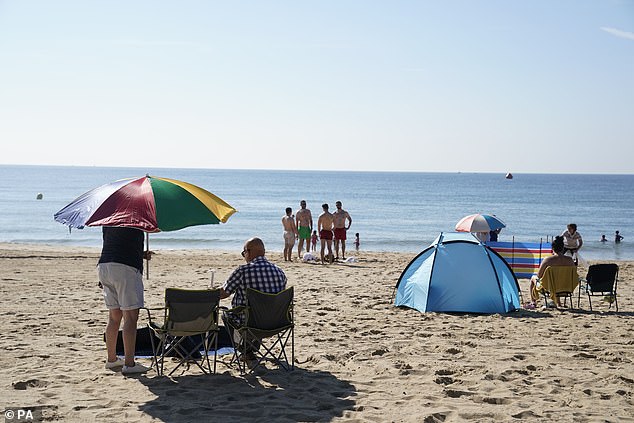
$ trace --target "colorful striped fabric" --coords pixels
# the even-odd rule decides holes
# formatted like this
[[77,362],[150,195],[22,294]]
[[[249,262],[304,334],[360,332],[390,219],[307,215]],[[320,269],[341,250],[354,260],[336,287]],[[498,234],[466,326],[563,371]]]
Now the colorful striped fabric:
[[546,242],[535,243],[517,242],[489,242],[485,244],[502,256],[507,262],[515,274],[517,278],[530,278],[537,273],[542,260],[546,257],[552,255],[552,248],[550,243]]

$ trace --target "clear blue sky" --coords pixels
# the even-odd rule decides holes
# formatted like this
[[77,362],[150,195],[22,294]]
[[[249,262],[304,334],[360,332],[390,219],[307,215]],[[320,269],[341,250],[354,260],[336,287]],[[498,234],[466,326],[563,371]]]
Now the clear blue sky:
[[0,0],[0,164],[32,164],[170,167],[347,170],[610,173],[634,173],[634,0],[440,1],[297,0],[281,1],[60,1]]

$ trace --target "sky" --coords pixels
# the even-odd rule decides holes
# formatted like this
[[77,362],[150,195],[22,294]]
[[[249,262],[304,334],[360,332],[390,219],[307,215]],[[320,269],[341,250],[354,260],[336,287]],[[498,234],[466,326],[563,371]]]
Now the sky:
[[0,164],[58,165],[193,168],[451,172],[584,173],[634,173],[634,0],[430,1],[313,0],[265,1],[129,1],[0,0]]

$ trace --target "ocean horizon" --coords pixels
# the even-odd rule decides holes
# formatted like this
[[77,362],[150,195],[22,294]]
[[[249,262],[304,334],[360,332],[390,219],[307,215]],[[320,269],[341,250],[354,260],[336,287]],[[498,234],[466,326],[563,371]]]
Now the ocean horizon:
[[[335,201],[341,201],[353,220],[348,236],[348,255],[354,255],[353,241],[355,232],[360,234],[361,250],[417,253],[425,248],[442,232],[450,232],[463,216],[474,213],[495,214],[508,225],[500,234],[500,241],[541,242],[564,231],[567,223],[576,222],[585,242],[580,255],[587,260],[634,260],[634,242],[630,241],[634,228],[631,218],[634,207],[634,175],[610,174],[563,174],[513,173],[514,179],[506,179],[502,173],[449,172],[445,173],[403,172],[279,170],[197,169],[63,166],[0,165],[0,209],[0,242],[98,247],[102,244],[100,228],[69,229],[53,220],[54,213],[88,190],[115,180],[148,174],[182,180],[201,186],[234,206],[238,211],[226,224],[198,226],[150,235],[150,249],[204,249],[238,251],[247,238],[260,235],[270,252],[282,251],[283,245],[281,219],[287,206],[298,210],[300,200],[306,200],[316,226],[322,203],[328,203],[333,211]],[[626,238],[619,245],[613,242],[616,229]],[[604,233],[609,242],[599,242]]]

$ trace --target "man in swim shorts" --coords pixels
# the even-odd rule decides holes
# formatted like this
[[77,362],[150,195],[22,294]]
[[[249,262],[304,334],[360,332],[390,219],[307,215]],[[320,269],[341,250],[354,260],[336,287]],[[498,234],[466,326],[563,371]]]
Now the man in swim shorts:
[[332,214],[328,211],[329,207],[328,204],[323,204],[322,207],[323,211],[320,215],[318,219],[318,228],[320,236],[321,242],[321,260],[322,264],[325,264],[325,258],[324,253],[327,245],[328,251],[328,255],[329,263],[333,264],[334,258],[332,252],[332,242],[333,236],[334,218]]
[[[345,260],[345,242],[347,238],[346,235],[347,230],[351,227],[352,220],[348,212],[342,209],[342,205],[341,201],[337,201],[336,204],[337,211],[333,212],[334,224],[334,239],[336,259],[340,258],[339,257],[339,244],[341,244],[342,255],[342,259]],[[346,227],[346,220],[348,221],[348,225]]]
[[292,251],[297,235],[297,230],[295,224],[295,219],[292,215],[292,207],[287,207],[285,211],[286,214],[282,218],[284,245],[284,261],[292,261]]
[[296,213],[296,226],[298,229],[298,256],[301,260],[304,242],[306,242],[306,251],[310,253],[310,240],[311,234],[313,230],[313,220],[312,215],[310,210],[306,208],[306,200],[301,200],[300,205],[300,209]]

